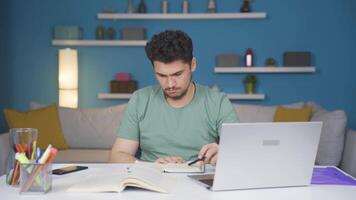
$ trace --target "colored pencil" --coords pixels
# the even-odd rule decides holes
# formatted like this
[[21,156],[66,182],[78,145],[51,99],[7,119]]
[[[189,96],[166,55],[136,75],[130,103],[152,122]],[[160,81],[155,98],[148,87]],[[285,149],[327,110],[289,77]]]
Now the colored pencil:
[[18,182],[17,181],[19,173],[19,163],[20,162],[16,161],[16,165],[15,170],[13,176],[12,183],[10,184],[14,185]]
[[36,148],[36,141],[34,141],[32,145],[32,149],[31,158],[29,159],[34,160]]

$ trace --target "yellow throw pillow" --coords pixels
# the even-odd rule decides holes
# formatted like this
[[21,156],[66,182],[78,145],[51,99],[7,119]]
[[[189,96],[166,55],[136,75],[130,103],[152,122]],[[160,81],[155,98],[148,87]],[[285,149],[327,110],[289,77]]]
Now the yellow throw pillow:
[[274,122],[297,122],[310,121],[312,108],[313,107],[309,106],[302,108],[287,108],[279,106],[280,107],[277,107],[274,117]]
[[47,107],[27,112],[19,112],[15,110],[7,109],[4,110],[5,115],[9,128],[34,128],[38,129],[38,135],[37,144],[41,149],[45,149],[48,145],[48,144],[52,144],[55,148],[60,149],[67,149],[68,145],[66,143],[62,132],[60,123],[59,116],[56,105],[52,105]]

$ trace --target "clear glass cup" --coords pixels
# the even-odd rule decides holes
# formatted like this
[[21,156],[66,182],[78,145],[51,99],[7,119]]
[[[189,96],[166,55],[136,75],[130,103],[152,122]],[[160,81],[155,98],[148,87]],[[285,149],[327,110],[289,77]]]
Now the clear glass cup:
[[11,148],[7,158],[6,171],[6,184],[11,185],[17,185],[19,184],[20,172],[20,164],[15,158],[16,151],[17,152],[21,152],[25,153],[28,159],[31,160],[32,157],[35,150],[34,148],[36,147],[37,139],[38,132],[37,129],[31,128],[13,128],[9,130],[10,134],[10,141]]
[[52,186],[52,165],[51,163],[41,164],[33,163],[29,163],[31,164],[21,164],[20,167],[21,171],[20,186],[20,194],[42,193],[46,193],[51,190]]

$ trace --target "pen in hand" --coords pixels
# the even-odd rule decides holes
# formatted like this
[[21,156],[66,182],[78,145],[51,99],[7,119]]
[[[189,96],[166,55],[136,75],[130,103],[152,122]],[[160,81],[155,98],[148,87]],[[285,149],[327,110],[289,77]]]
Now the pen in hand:
[[197,159],[192,161],[188,163],[188,166],[190,166],[200,161],[203,161],[206,157],[205,156],[201,158],[197,158]]

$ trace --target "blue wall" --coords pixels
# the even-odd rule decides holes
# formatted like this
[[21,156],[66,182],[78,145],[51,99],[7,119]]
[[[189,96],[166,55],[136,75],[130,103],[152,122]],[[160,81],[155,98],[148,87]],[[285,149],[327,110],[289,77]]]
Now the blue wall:
[[[10,101],[11,103],[11,86],[10,82],[11,72],[11,68],[9,65],[9,55],[7,49],[9,43],[8,38],[9,40],[9,25],[8,21],[9,17],[9,13],[7,8],[9,7],[9,3],[6,1],[1,1],[0,4],[0,90],[0,110],[2,110],[7,107],[11,106]],[[7,129],[4,117],[3,112],[0,112],[0,133],[4,132]]]
[[[266,57],[274,57],[281,65],[283,52],[291,50],[311,51],[313,55],[312,64],[318,68],[318,72],[314,74],[266,74],[258,75],[260,83],[258,92],[267,94],[268,98],[263,101],[242,102],[245,103],[274,104],[313,100],[330,110],[343,108],[349,116],[349,126],[356,129],[356,69],[354,57],[356,50],[356,2],[352,0],[337,2],[333,0],[282,0],[254,1],[253,10],[268,13],[268,19],[260,20],[219,20],[177,21],[102,21],[96,19],[96,14],[105,8],[112,7],[120,12],[124,12],[127,1],[109,0],[41,0],[34,1],[22,0],[7,0],[5,5],[9,14],[1,19],[6,25],[8,31],[6,47],[8,55],[0,54],[2,79],[4,71],[11,80],[6,81],[5,92],[1,93],[1,108],[8,106],[21,110],[27,110],[29,101],[38,101],[44,103],[56,103],[58,94],[57,71],[57,47],[51,46],[52,30],[55,25],[80,25],[84,30],[84,39],[94,39],[96,25],[112,26],[117,30],[129,26],[145,26],[149,38],[154,34],[166,29],[182,29],[190,35],[194,42],[194,53],[198,60],[198,68],[194,76],[197,82],[208,85],[216,83],[226,92],[243,93],[242,81],[245,75],[233,74],[213,74],[213,68],[216,54],[225,53],[236,53],[243,54],[247,48],[252,47],[256,56],[255,65],[262,66]],[[139,80],[139,88],[156,82],[149,62],[142,47],[103,48],[99,47],[79,47],[80,78],[79,83],[79,107],[101,107],[121,103],[123,101],[107,101],[95,99],[98,92],[108,92],[110,80],[114,78],[115,72],[122,71],[131,72],[134,79]],[[234,12],[239,10],[242,0],[218,1],[218,12]],[[191,0],[191,12],[206,12],[207,0]],[[149,12],[159,12],[159,0],[146,0]],[[171,12],[180,12],[180,1],[171,1]],[[134,0],[136,6],[139,0]],[[6,88],[11,88],[11,94]],[[2,36],[0,42],[4,41]]]

